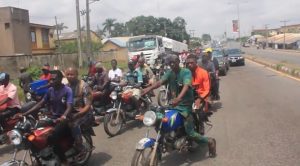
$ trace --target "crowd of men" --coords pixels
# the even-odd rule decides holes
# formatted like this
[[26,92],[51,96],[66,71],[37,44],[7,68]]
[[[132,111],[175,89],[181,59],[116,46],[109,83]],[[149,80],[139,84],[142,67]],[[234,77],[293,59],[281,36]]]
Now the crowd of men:
[[[42,74],[39,79],[48,80],[48,91],[36,105],[26,112],[20,112],[21,106],[17,91],[17,87],[10,82],[10,78],[8,73],[0,73],[0,107],[6,104],[8,113],[4,117],[1,113],[0,119],[2,123],[4,119],[11,116],[20,117],[29,115],[46,105],[51,114],[51,118],[60,123],[56,125],[54,133],[50,139],[54,142],[60,137],[65,134],[65,130],[70,129],[75,139],[75,143],[78,150],[83,149],[80,130],[80,125],[84,123],[90,122],[93,117],[91,109],[93,98],[109,96],[110,90],[109,86],[110,82],[120,83],[123,86],[130,85],[133,87],[122,93],[132,93],[132,103],[136,106],[137,114],[141,113],[139,99],[144,94],[150,93],[154,96],[153,90],[164,84],[169,84],[172,99],[170,104],[181,113],[185,120],[184,126],[186,133],[198,143],[207,143],[210,156],[216,156],[216,139],[203,136],[194,130],[193,118],[191,114],[193,110],[197,110],[204,102],[205,106],[205,111],[209,111],[208,108],[210,96],[214,99],[219,99],[218,88],[218,66],[211,56],[212,50],[206,50],[206,52],[202,57],[200,63],[198,55],[190,54],[184,57],[184,63],[178,55],[168,55],[165,62],[170,68],[160,80],[155,80],[155,76],[150,68],[145,62],[145,58],[141,56],[138,58],[130,60],[128,64],[128,71],[124,76],[121,69],[117,68],[117,60],[112,60],[111,63],[112,70],[107,71],[101,62],[94,63],[90,67],[88,73],[93,79],[93,86],[88,85],[78,77],[78,70],[73,67],[69,67],[63,72],[59,70],[50,70],[50,66],[47,64],[42,67]],[[23,90],[25,94],[30,90],[29,85],[33,80],[24,67],[20,69],[21,74],[19,78],[20,86]],[[63,156],[59,147],[55,148],[56,153]],[[193,102],[196,107],[193,108]],[[182,62],[185,65],[181,66]]]

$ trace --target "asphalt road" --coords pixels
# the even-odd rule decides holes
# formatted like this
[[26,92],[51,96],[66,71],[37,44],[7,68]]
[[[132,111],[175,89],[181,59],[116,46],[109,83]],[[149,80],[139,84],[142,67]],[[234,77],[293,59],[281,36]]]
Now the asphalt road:
[[[207,158],[207,148],[203,145],[194,153],[174,153],[165,155],[161,165],[166,166],[173,166],[177,165],[188,166],[286,166],[300,166],[300,119],[299,99],[300,97],[300,82],[285,77],[271,71],[259,65],[246,61],[246,66],[238,67],[231,67],[227,76],[221,78],[221,102],[215,104],[216,111],[211,120],[214,126],[208,133],[208,135],[217,139],[217,158]],[[93,138],[96,148],[90,161],[90,166],[97,166],[101,165],[114,166],[129,166],[135,150],[135,145],[138,140],[144,137],[146,130],[140,123],[133,122],[128,124],[125,130],[121,135],[111,138],[106,135],[103,128],[103,124],[95,128],[97,136]],[[11,157],[11,148],[7,147],[0,147],[0,161],[3,161]]]
[[296,65],[300,67],[300,52],[288,51],[276,50],[268,49],[262,50],[264,49],[257,49],[252,47],[250,48],[243,48],[243,49],[247,55],[257,56],[257,57],[261,58],[268,59],[277,63],[286,63]]

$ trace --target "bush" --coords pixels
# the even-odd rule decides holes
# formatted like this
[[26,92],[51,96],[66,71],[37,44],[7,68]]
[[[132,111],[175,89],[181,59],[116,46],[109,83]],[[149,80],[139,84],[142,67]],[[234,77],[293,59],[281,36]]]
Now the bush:
[[33,80],[38,80],[39,79],[41,74],[42,74],[41,68],[37,66],[31,66],[33,67],[29,67],[27,71],[32,76]]

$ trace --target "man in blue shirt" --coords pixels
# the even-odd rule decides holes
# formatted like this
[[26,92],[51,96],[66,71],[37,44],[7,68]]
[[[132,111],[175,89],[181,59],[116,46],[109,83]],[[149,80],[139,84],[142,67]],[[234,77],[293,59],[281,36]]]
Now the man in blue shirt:
[[49,82],[51,86],[46,94],[43,99],[32,108],[30,110],[23,114],[23,116],[30,114],[35,111],[39,110],[46,103],[48,107],[48,111],[50,112],[50,117],[54,120],[58,122],[51,136],[49,136],[49,144],[54,146],[53,147],[54,151],[60,158],[62,161],[64,158],[64,154],[60,148],[59,146],[55,146],[57,141],[61,138],[67,136],[71,134],[71,128],[70,130],[68,119],[70,118],[70,114],[72,110],[73,100],[73,96],[71,88],[63,84],[62,83],[63,75],[60,70],[55,70],[50,72],[51,74],[50,82]]

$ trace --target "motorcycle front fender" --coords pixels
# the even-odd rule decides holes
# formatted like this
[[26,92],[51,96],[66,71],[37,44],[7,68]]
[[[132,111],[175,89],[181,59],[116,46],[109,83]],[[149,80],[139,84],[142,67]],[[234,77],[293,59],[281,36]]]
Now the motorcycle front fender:
[[136,145],[136,149],[138,150],[142,150],[144,149],[153,147],[155,143],[155,139],[153,138],[144,138],[140,140]]
[[111,108],[107,110],[106,113],[110,113],[117,112],[118,109],[116,108]]

